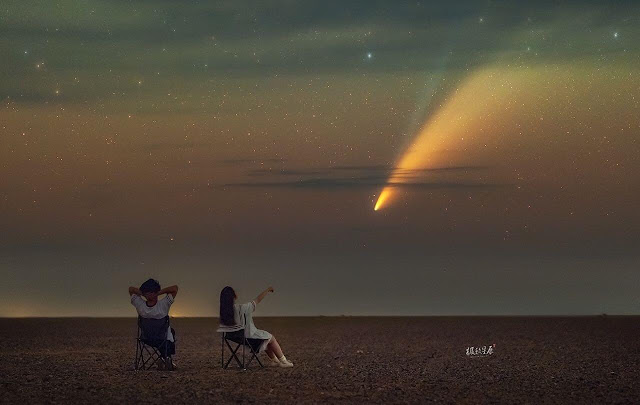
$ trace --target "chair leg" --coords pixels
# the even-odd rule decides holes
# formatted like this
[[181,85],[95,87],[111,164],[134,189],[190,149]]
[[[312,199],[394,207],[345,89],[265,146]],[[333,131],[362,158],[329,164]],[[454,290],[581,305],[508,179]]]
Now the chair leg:
[[145,370],[145,364],[147,360],[146,358],[145,360],[145,353],[144,346],[140,341],[139,344],[139,348],[140,352],[139,357],[139,362],[138,369],[143,370]]
[[[237,343],[235,348],[232,347],[225,335],[225,333],[222,333],[221,340],[221,367],[226,370],[234,359],[239,367],[244,370],[247,370],[254,358],[255,358],[261,368],[265,368],[259,357],[257,352],[249,345],[249,341],[245,338],[239,343]],[[225,343],[231,354],[229,358],[225,361],[224,353],[225,351]],[[242,346],[242,360],[240,360],[238,351],[240,350],[240,346]],[[245,346],[249,347],[249,351],[247,354]]]
[[225,341],[231,352],[231,356],[224,366],[223,367],[224,369],[228,368],[229,365],[232,360],[235,359],[239,367],[243,368],[243,362],[241,362],[237,355],[237,351],[238,351],[241,345],[239,343],[234,350],[226,339]]
[[136,356],[134,366],[134,370],[146,370],[157,364],[159,360],[165,361],[168,370],[173,370],[172,355],[168,355],[168,347],[165,346],[158,348],[146,345],[141,341],[137,339],[136,348]]
[[160,361],[164,362],[165,367],[164,368],[169,371],[172,371],[172,362],[171,355],[169,355],[168,351],[169,341],[165,340],[160,346],[158,349],[160,357]]
[[146,360],[143,361],[142,366],[142,370],[145,370],[156,364],[161,357],[160,353],[157,349],[152,347],[150,350],[147,345],[143,345],[143,349],[147,352],[148,356]]
[[258,352],[257,354],[253,349],[252,347],[252,349],[253,355],[260,366],[262,368],[264,367],[258,356]]
[[246,367],[248,368],[252,360],[255,358],[258,363],[262,369],[264,367],[258,356],[258,353],[254,350],[252,346],[249,346],[250,353],[251,355],[248,362],[247,361]]
[[146,360],[143,353],[143,357],[142,355],[143,360],[141,364],[141,368],[142,370],[146,370],[155,362],[153,358],[154,357],[153,355],[146,346],[143,346],[144,353],[145,351],[147,355]]
[[134,363],[134,370],[138,370],[139,362],[139,342],[140,341],[136,340],[136,351]]
[[[151,352],[145,344],[141,342],[140,345],[140,364],[139,369],[144,370],[148,369],[149,367],[155,363],[154,354],[155,353]],[[145,351],[147,355],[146,359],[145,357]]]
[[244,343],[242,346],[242,369],[245,370],[246,370],[245,361],[245,354],[246,338],[244,340],[245,345]]
[[[146,357],[145,358],[145,353],[146,351],[144,347],[144,346],[141,345],[140,349],[140,353],[138,369],[141,370],[145,370],[146,368],[146,364],[147,364],[149,360],[148,356]],[[148,351],[146,354],[148,355]]]

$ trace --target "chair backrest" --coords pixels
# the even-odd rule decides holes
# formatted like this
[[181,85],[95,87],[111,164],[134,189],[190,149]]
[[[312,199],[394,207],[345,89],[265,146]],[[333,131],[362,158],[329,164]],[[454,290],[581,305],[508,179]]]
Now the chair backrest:
[[225,325],[221,323],[219,325],[217,332],[224,333],[229,333],[236,332],[240,330],[244,330],[246,325],[246,315],[244,315],[241,323],[233,325]]
[[163,341],[167,339],[168,335],[168,329],[170,324],[169,315],[165,317],[160,319],[138,317],[138,322],[140,334],[140,338],[145,340],[156,341]]

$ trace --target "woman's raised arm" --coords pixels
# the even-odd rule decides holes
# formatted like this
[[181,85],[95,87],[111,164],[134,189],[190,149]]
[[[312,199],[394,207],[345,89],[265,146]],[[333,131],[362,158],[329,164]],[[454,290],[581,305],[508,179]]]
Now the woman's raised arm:
[[255,300],[254,300],[256,304],[260,303],[269,292],[274,292],[274,291],[273,287],[269,287],[257,296]]

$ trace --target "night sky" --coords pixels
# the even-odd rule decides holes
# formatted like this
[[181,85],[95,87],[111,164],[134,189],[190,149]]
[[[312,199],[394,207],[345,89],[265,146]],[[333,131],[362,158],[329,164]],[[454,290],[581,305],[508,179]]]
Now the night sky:
[[231,284],[246,301],[271,284],[276,291],[259,310],[262,315],[341,315],[558,314],[640,313],[640,3],[629,1],[538,2],[344,1],[22,1],[8,0],[0,6],[0,268],[3,290],[0,316],[135,316],[125,289],[152,277],[182,287],[172,313],[177,316],[216,315],[220,288]]

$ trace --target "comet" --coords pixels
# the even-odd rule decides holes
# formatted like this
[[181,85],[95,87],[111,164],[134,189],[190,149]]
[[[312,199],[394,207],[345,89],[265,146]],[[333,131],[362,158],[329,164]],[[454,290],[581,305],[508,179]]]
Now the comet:
[[485,135],[498,133],[505,113],[513,114],[518,107],[517,101],[526,83],[537,77],[541,73],[525,68],[515,68],[507,69],[495,67],[487,67],[477,71],[461,81],[458,87],[453,89],[434,113],[430,115],[418,131],[417,135],[395,165],[378,197],[373,210],[378,212],[390,205],[397,196],[397,190],[414,179],[412,175],[429,168],[446,166],[452,163],[448,158],[453,152],[468,151],[468,145]]
[[376,203],[374,207],[374,211],[377,211],[382,208],[389,196],[391,192],[388,188],[384,188],[379,196]]

